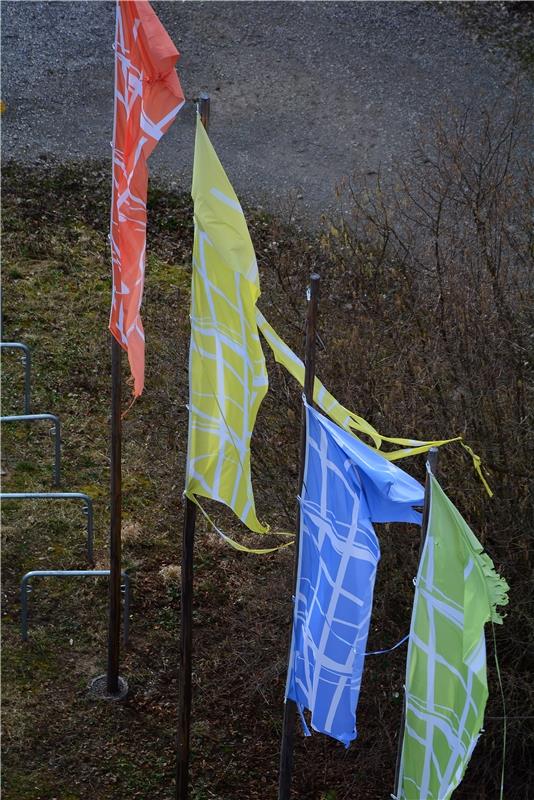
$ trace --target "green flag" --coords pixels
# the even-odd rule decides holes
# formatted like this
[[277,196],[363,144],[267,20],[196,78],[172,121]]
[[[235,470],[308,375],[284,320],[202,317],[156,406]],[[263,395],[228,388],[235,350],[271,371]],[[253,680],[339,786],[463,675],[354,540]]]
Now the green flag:
[[435,478],[431,477],[431,501],[428,530],[417,577],[406,672],[406,714],[398,793],[400,800],[448,800],[461,781],[481,731],[488,692],[486,673],[485,622],[503,622],[495,607],[508,604],[506,581],[497,574],[493,564],[461,515],[442,490]]

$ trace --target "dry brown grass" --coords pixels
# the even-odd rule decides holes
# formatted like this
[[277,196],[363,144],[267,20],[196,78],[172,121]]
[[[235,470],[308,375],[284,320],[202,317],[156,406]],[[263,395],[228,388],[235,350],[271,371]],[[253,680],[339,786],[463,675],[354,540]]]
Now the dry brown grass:
[[[432,437],[463,433],[483,458],[496,497],[486,498],[463,451],[450,447],[440,458],[441,479],[512,586],[509,616],[497,635],[509,716],[506,800],[526,800],[534,795],[531,726],[519,717],[533,715],[532,502],[533,264],[531,165],[526,157],[520,109],[506,126],[496,130],[491,115],[452,115],[421,148],[408,175],[400,176],[395,192],[348,183],[341,194],[347,213],[318,241],[274,218],[251,212],[250,221],[262,279],[261,309],[289,343],[301,353],[307,276],[313,268],[322,272],[318,373],[338,398],[387,433]],[[125,706],[97,706],[86,699],[85,683],[105,667],[105,585],[40,585],[31,600],[30,642],[23,648],[18,635],[17,585],[23,572],[36,566],[83,565],[83,523],[68,509],[6,505],[4,557],[4,792],[7,800],[171,798],[176,721],[181,503],[186,442],[187,357],[191,210],[188,198],[152,189],[145,317],[147,336],[147,391],[124,422],[124,559],[135,581],[131,641],[122,664],[134,691]],[[99,164],[35,170],[4,167],[4,335],[29,343],[34,355],[34,409],[60,412],[64,425],[65,487],[96,497],[97,559],[103,566],[107,556],[109,342],[106,330],[109,298],[108,170]],[[287,551],[263,558],[236,555],[199,523],[195,555],[196,570],[193,759],[194,799],[275,797],[290,610],[292,555]],[[378,800],[392,790],[405,651],[367,662],[359,710],[359,739],[348,751],[319,735],[296,743],[295,792],[303,800]],[[259,515],[281,530],[294,527],[301,392],[267,354],[271,388],[261,410],[253,441],[253,472]],[[409,526],[389,526],[380,531],[382,551],[369,647],[389,646],[408,631],[419,534]],[[502,738],[501,710],[490,656],[490,698],[485,733],[478,746],[457,800],[483,800],[497,796]],[[6,489],[49,488],[51,443],[44,431],[5,431]],[[20,364],[4,358],[4,409],[14,412],[21,404]],[[231,534],[241,536],[228,512],[214,510]],[[422,458],[408,467],[422,478]]]

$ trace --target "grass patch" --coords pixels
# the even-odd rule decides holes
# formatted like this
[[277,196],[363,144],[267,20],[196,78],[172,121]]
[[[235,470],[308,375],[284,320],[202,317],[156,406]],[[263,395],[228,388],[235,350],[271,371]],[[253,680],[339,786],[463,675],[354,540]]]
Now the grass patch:
[[[122,670],[133,690],[122,706],[93,704],[84,690],[90,679],[106,670],[106,587],[102,581],[37,581],[30,602],[30,641],[20,642],[18,584],[23,573],[34,568],[75,567],[84,564],[84,517],[72,504],[4,504],[4,797],[8,800],[85,798],[170,800],[173,796],[178,664],[179,577],[187,413],[188,314],[192,227],[190,198],[155,187],[150,194],[147,281],[143,316],[147,338],[146,391],[125,417],[123,428],[124,562],[133,576],[131,644],[122,654]],[[527,424],[517,417],[516,408],[531,414],[531,371],[524,369],[521,397],[511,396],[508,351],[495,348],[492,369],[482,369],[468,326],[458,323],[454,334],[471,347],[460,374],[396,256],[380,261],[382,250],[349,222],[337,223],[320,241],[252,209],[249,215],[262,281],[261,309],[290,345],[301,353],[307,276],[314,268],[322,271],[318,373],[339,399],[389,434],[435,437],[464,431],[491,468],[496,501],[490,506],[462,453],[452,448],[442,456],[440,469],[450,493],[460,500],[512,587],[510,614],[498,637],[510,715],[527,713],[531,703],[531,659],[523,643],[532,616],[525,587],[532,570],[530,531],[533,521]],[[59,414],[63,428],[63,488],[90,494],[95,502],[95,553],[98,567],[107,566],[109,475],[110,340],[107,330],[111,286],[107,233],[109,218],[109,165],[88,164],[30,170],[13,164],[4,167],[4,325],[7,339],[28,343],[32,350],[32,408]],[[244,556],[228,549],[199,520],[195,557],[195,646],[192,774],[195,800],[243,798],[251,800],[275,796],[291,604],[292,552],[285,551],[266,557]],[[348,751],[325,737],[296,738],[294,795],[305,800],[376,800],[392,791],[405,654],[402,649],[368,664],[359,709],[359,740]],[[253,441],[253,475],[259,516],[283,531],[294,528],[300,409],[298,388],[267,356],[271,390],[263,403]],[[400,639],[408,630],[419,539],[416,528],[393,526],[380,530],[382,553],[369,648],[378,649]],[[52,445],[45,428],[32,431],[6,425],[4,443],[5,490],[51,490]],[[493,796],[500,776],[500,710],[493,674],[486,729],[457,798],[463,800]],[[521,727],[511,727],[508,736],[507,800],[522,800],[534,792],[534,781]],[[5,356],[2,380],[4,413],[15,413],[22,405],[21,364]],[[503,473],[502,436],[515,442],[515,474]],[[214,512],[230,534],[241,536],[229,512],[217,507]],[[492,403],[497,403],[503,425],[498,429]],[[422,479],[422,458],[410,470]]]

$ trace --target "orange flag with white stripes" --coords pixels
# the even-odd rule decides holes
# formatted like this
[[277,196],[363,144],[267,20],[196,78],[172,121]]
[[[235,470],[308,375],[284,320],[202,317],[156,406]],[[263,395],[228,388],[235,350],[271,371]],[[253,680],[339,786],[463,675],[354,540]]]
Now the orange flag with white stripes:
[[148,171],[146,160],[170,125],[184,103],[184,96],[175,68],[179,53],[147,0],[117,0],[115,50],[115,101],[113,143],[113,175],[110,234],[113,272],[113,294],[109,327],[112,334],[127,352],[134,383],[134,396],[140,396],[144,385],[144,333],[140,313],[143,292],[145,263]]

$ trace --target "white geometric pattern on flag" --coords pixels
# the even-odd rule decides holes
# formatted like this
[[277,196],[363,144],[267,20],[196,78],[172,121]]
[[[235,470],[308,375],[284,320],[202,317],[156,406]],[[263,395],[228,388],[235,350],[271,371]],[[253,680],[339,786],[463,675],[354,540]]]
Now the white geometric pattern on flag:
[[[120,335],[122,345],[127,348],[132,335],[144,342],[144,332],[140,314],[145,270],[145,247],[139,252],[138,276],[135,282],[134,308],[130,310],[131,323],[125,331],[123,324],[124,320],[123,297],[130,294],[131,290],[124,281],[119,281],[122,269],[120,225],[128,222],[135,227],[138,234],[146,235],[146,201],[131,192],[131,184],[143,153],[144,145],[152,139],[154,143],[160,140],[167,126],[176,116],[184,104],[183,99],[160,120],[149,119],[145,107],[141,106],[140,127],[148,135],[140,138],[132,162],[126,165],[124,152],[117,144],[114,130],[112,145],[112,157],[113,171],[110,237],[113,271],[111,315],[117,310],[117,330]],[[114,95],[115,109],[114,120],[117,116],[117,105],[123,106],[127,121],[138,100],[143,104],[143,85],[146,77],[132,62],[125,40],[121,5],[117,2],[116,13],[116,36],[114,45],[116,64],[116,75]],[[133,38],[137,38],[137,31],[142,20],[136,19]],[[116,208],[116,220],[112,219]]]
[[[423,488],[409,476],[314,410],[306,406],[307,432],[306,462],[301,501],[300,546],[294,620],[286,696],[295,701],[301,713],[305,707],[312,711],[312,727],[337,739],[347,746],[356,736],[356,709],[360,690],[371,611],[376,570],[380,555],[379,544],[370,521],[402,520],[418,522],[421,517],[412,507],[422,501]],[[366,491],[370,480],[376,491]],[[303,718],[305,734],[309,734]],[[380,481],[372,483],[378,474]]]
[[[205,232],[199,232],[199,249],[200,263],[193,258],[193,267],[199,271],[210,306],[212,316],[204,319],[191,315],[191,349],[199,353],[202,358],[214,360],[217,368],[217,386],[213,393],[217,398],[217,406],[221,413],[217,418],[207,417],[192,403],[191,407],[193,428],[217,433],[220,443],[215,485],[210,487],[205,484],[202,474],[195,471],[195,462],[204,458],[204,453],[188,463],[188,472],[203,484],[212,498],[219,499],[219,486],[223,455],[226,443],[230,441],[239,454],[239,467],[236,473],[236,490],[242,475],[242,465],[247,449],[246,434],[248,430],[247,415],[250,402],[249,397],[245,395],[243,403],[239,403],[225,391],[225,372],[229,369],[245,391],[248,384],[246,373],[252,369],[246,348],[232,338],[232,331],[225,331],[223,323],[218,323],[212,295],[214,291],[243,319],[242,309],[232,304],[229,298],[225,295],[210,281],[206,267],[205,256],[205,245],[210,243]],[[231,429],[226,421],[226,406],[230,403],[234,404],[244,416],[242,432]],[[243,365],[243,374],[239,375],[231,365],[225,361],[223,354],[223,343],[239,356]],[[200,344],[200,336],[212,338],[214,343],[214,354],[205,350]],[[240,275],[236,272],[233,279],[239,284]]]
[[[212,247],[209,237],[197,224],[196,236],[198,258],[193,255],[193,276],[191,310],[190,375],[195,375],[195,357],[199,359],[197,368],[201,368],[201,362],[213,361],[215,365],[216,384],[208,386],[209,392],[198,393],[190,381],[189,442],[196,432],[209,434],[217,439],[217,443],[197,437],[195,441],[207,441],[211,452],[199,452],[195,446],[195,456],[188,455],[187,465],[186,488],[196,482],[194,493],[228,504],[244,522],[260,532],[264,530],[256,519],[253,492],[250,480],[250,442],[251,416],[267,390],[268,381],[255,318],[248,319],[243,306],[241,284],[243,277],[237,270],[231,277],[234,291],[233,299],[211,280],[206,258],[206,249]],[[239,319],[240,330],[232,330],[218,317],[217,308],[229,307]],[[194,311],[197,306],[195,295],[200,288],[207,302],[209,313],[206,317],[196,317]],[[229,495],[227,486],[221,487],[221,474],[231,461],[234,468],[233,487]],[[211,484],[206,481],[207,472],[202,465],[208,462],[216,451],[217,465]],[[237,357],[232,365],[225,356],[225,351]],[[202,406],[216,410],[215,417],[205,413]],[[207,381],[211,371],[208,365],[202,372]],[[203,399],[215,399],[215,405],[203,403]],[[251,360],[251,350],[258,354],[257,360]],[[232,426],[232,418],[239,424]],[[254,342],[254,351],[249,345]]]
[[[417,580],[413,612],[414,620],[422,613],[427,621],[429,636],[427,643],[415,634],[413,623],[410,633],[407,663],[413,663],[415,659],[426,664],[426,697],[420,697],[408,690],[406,694],[406,707],[405,738],[411,737],[423,747],[425,752],[421,784],[405,773],[404,759],[401,763],[400,773],[403,778],[401,782],[400,800],[418,800],[421,796],[433,800],[447,800],[462,778],[464,769],[480,737],[469,732],[468,717],[483,715],[486,699],[482,694],[480,706],[476,701],[473,691],[473,680],[478,673],[486,671],[486,646],[483,632],[478,646],[469,661],[466,680],[438,649],[436,639],[436,615],[446,619],[457,632],[460,642],[464,628],[464,615],[463,608],[434,584],[434,543],[430,530],[421,556],[420,569]],[[459,715],[455,709],[435,703],[436,669],[438,665],[453,674],[462,686],[465,693],[464,705]],[[450,749],[450,755],[444,771],[435,755],[435,736],[443,736]],[[429,787],[432,769],[438,777],[439,787],[437,796]],[[423,735],[410,724],[411,714],[424,728]],[[466,580],[473,564],[472,559],[466,568],[464,576]],[[413,786],[413,792],[407,793],[406,785]]]

